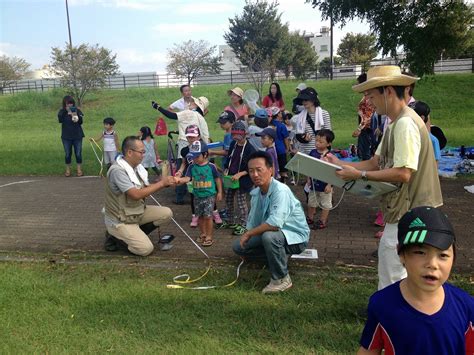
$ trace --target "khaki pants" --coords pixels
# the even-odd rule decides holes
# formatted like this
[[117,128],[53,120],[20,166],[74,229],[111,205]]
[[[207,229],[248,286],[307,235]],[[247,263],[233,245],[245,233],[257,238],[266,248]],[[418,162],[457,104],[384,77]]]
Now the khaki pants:
[[135,255],[144,256],[151,254],[154,248],[152,243],[147,235],[141,230],[139,226],[148,223],[153,222],[154,225],[160,227],[167,224],[172,218],[173,214],[170,208],[157,206],[146,206],[145,212],[142,216],[138,224],[123,224],[125,223],[118,224],[114,227],[107,227],[108,233],[125,242],[128,246],[128,250]]

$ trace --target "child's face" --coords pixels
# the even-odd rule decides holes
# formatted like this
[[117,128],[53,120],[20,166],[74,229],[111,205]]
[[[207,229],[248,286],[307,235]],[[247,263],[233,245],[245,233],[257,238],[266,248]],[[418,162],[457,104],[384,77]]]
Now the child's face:
[[207,160],[207,158],[202,154],[201,154],[192,160],[196,164],[202,164],[206,162]]
[[270,136],[266,135],[265,135],[261,137],[262,146],[266,148],[271,147],[273,144],[273,140]]
[[441,250],[425,244],[406,247],[400,254],[400,259],[407,271],[407,283],[419,290],[430,292],[437,290],[443,284],[447,281],[454,261],[454,252],[452,246],[445,250]]
[[200,140],[200,136],[194,137],[187,136],[186,138],[189,145],[190,145],[194,142]]
[[108,131],[109,130],[113,129],[113,126],[107,123],[104,124],[104,129]]
[[329,146],[330,145],[327,141],[326,137],[321,136],[317,135],[316,137],[315,146],[317,150],[326,150]]
[[235,133],[233,134],[232,135],[232,139],[238,143],[242,143],[245,139],[245,135],[244,133],[240,134]]

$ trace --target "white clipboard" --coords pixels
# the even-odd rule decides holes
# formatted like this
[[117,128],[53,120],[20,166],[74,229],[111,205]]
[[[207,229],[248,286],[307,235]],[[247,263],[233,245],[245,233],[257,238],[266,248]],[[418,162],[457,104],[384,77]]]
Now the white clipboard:
[[363,196],[369,198],[373,198],[398,189],[398,187],[390,183],[373,181],[364,181],[361,179],[350,181],[345,181],[335,174],[336,171],[342,169],[340,166],[321,160],[300,152],[299,152],[287,163],[286,168],[327,183],[337,187],[343,188],[350,193]]

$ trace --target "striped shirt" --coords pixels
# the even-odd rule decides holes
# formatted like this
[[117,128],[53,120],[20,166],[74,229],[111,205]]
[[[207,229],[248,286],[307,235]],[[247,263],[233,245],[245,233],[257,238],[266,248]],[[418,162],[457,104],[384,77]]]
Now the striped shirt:
[[[299,143],[299,151],[303,153],[308,154],[315,148],[316,138],[313,130],[307,119],[306,119],[305,132],[311,139],[308,143]],[[323,125],[322,127],[319,127],[315,118],[315,113],[308,113],[317,126],[313,128],[317,131],[323,128],[332,130],[331,120],[329,114],[326,110],[322,109]]]

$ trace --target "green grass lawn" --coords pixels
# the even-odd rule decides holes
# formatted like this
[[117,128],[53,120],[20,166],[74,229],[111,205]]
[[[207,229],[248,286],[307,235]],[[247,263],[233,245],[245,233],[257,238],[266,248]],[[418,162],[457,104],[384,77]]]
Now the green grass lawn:
[[[54,264],[46,262],[30,263],[0,263],[0,283],[2,287],[0,294],[0,353],[196,353],[305,353],[332,354],[351,353],[358,348],[358,340],[363,327],[368,298],[376,289],[376,270],[355,270],[348,268],[325,269],[300,267],[293,274],[294,288],[280,295],[264,296],[260,292],[267,282],[268,272],[245,268],[236,287],[203,291],[167,289],[165,286],[180,270],[173,274],[168,270],[139,266],[118,265],[113,263],[92,265]],[[234,278],[234,268],[228,265],[211,269],[210,275],[203,280],[203,284],[225,284]],[[466,278],[456,277],[454,283],[473,294],[474,288]],[[199,275],[201,269],[188,270]]]
[[[60,125],[57,120],[57,114],[64,92],[57,90],[41,93],[25,93],[0,97],[0,175],[47,175],[62,174],[63,170],[64,155],[60,138]],[[177,88],[151,89],[107,90],[89,94],[82,108],[85,114],[83,127],[87,137],[99,135],[102,129],[102,121],[105,116],[113,116],[117,121],[116,129],[121,138],[137,132],[141,126],[147,125],[153,128],[159,113],[152,109],[150,103],[153,99],[166,106],[180,96]],[[417,84],[414,96],[418,99],[425,101],[431,106],[433,123],[444,128],[450,146],[474,145],[474,75],[470,74],[429,76]],[[335,147],[345,147],[356,141],[350,136],[357,124],[356,106],[361,96],[351,90],[352,80],[306,82],[317,89],[323,108],[327,109],[331,115],[336,138]],[[222,139],[223,134],[216,122],[218,115],[228,102],[227,91],[232,85],[204,85],[193,88],[193,96],[207,96],[211,102],[207,118],[212,138],[217,141]],[[84,140],[83,156],[85,173],[97,174],[98,166],[88,141]],[[297,82],[281,82],[282,89],[287,106],[291,109],[291,104]],[[160,153],[165,156],[166,138],[158,137]],[[166,119],[169,129],[175,129],[177,123]],[[240,85],[244,90],[251,87],[247,85]]]

